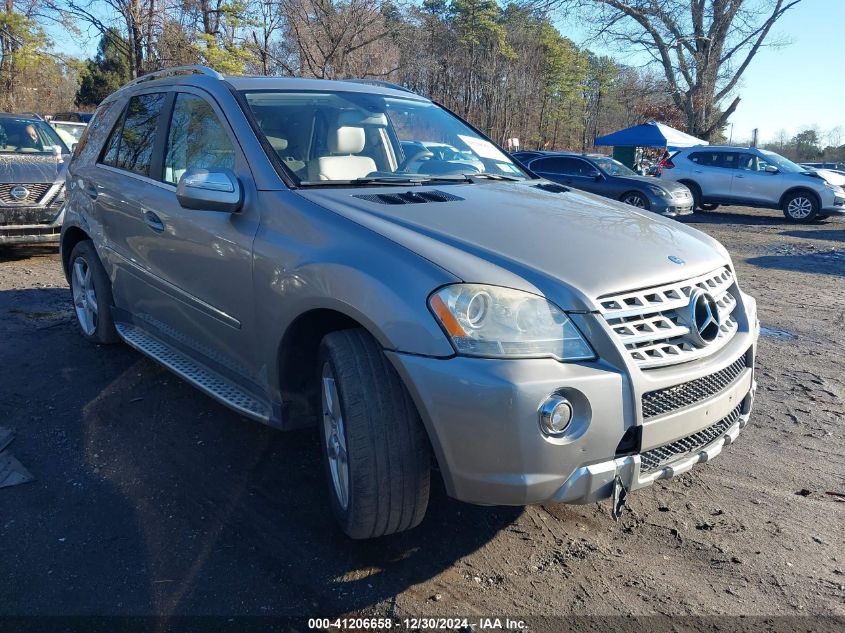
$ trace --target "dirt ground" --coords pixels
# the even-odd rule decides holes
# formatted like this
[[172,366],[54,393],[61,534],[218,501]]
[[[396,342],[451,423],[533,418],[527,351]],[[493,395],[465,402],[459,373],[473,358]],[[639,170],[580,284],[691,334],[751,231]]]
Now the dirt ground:
[[412,532],[371,542],[350,542],[335,529],[329,518],[315,430],[281,433],[240,418],[124,345],[95,348],[76,334],[68,292],[54,248],[0,250],[0,425],[18,429],[11,450],[37,481],[0,490],[0,614],[181,614],[330,616],[353,613],[405,616],[584,614],[812,614],[845,615],[845,503],[826,492],[845,493],[845,220],[809,226],[787,225],[776,212],[735,209],[685,220],[721,240],[732,254],[743,289],[757,297],[764,334],[759,345],[757,402],[750,425],[716,461],[629,497],[630,510],[615,524],[608,504],[484,509],[453,501],[437,486],[425,522]]

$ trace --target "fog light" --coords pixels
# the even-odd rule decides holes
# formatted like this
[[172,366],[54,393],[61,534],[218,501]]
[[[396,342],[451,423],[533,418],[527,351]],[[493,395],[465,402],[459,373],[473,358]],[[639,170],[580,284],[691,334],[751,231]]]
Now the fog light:
[[541,405],[540,412],[540,425],[542,430],[545,434],[555,436],[560,435],[565,432],[571,422],[573,415],[573,409],[571,403],[564,397],[557,395],[552,395]]

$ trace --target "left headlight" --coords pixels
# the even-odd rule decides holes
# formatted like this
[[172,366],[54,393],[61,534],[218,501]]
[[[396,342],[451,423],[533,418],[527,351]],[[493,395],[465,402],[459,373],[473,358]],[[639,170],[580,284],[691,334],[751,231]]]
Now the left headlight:
[[562,361],[572,361],[594,359],[595,353],[573,323],[562,310],[541,296],[513,289],[479,284],[455,284],[440,289],[429,297],[429,307],[450,338],[457,352],[466,356],[530,358],[550,357]]
[[650,191],[656,195],[661,197],[670,198],[671,194],[666,190],[658,186],[653,185],[649,185],[648,187]]

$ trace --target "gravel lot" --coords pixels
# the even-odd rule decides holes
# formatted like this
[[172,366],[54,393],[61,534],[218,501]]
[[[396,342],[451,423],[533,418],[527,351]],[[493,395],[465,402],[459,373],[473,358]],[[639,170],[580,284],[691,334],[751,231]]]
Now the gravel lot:
[[714,463],[629,497],[630,509],[617,524],[609,516],[609,505],[481,508],[454,502],[437,487],[425,522],[412,532],[372,542],[350,542],[333,528],[326,505],[316,430],[283,434],[240,418],[125,346],[93,347],[76,334],[68,292],[55,249],[0,249],[0,425],[18,429],[11,450],[36,478],[35,482],[0,490],[0,614],[226,614],[330,616],[349,613],[419,615],[658,614],[845,614],[845,502],[825,492],[845,493],[845,374],[845,221],[808,226],[790,226],[776,213],[743,209],[696,216],[687,221],[720,239],[731,250],[743,289],[757,297],[765,333],[759,347],[758,398],[750,426]]

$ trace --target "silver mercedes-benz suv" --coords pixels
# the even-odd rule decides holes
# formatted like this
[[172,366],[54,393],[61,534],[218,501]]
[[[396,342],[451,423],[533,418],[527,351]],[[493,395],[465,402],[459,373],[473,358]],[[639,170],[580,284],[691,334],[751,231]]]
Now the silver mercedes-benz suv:
[[[100,106],[71,159],[61,251],[82,335],[97,344],[124,341],[246,417],[283,429],[312,424],[318,425],[332,511],[347,535],[363,539],[411,528],[424,518],[433,466],[440,472],[449,495],[476,504],[587,503],[670,478],[714,457],[747,425],[755,387],[753,370],[758,328],[755,300],[740,291],[729,255],[717,241],[689,227],[610,200],[539,179],[511,161],[499,147],[443,107],[397,86],[351,81],[226,77],[200,66],[153,73],[123,87]],[[459,161],[435,155],[426,143],[446,144],[460,151]]]
[[66,166],[71,153],[52,127],[38,117],[0,113],[0,244],[28,244],[58,241],[63,218],[62,214],[64,201]]
[[756,148],[717,146],[698,146],[677,151],[664,166],[661,177],[684,184],[692,191],[696,208],[705,211],[712,211],[720,205],[739,205],[782,210],[788,221],[807,223],[824,219],[835,214],[845,214],[845,192],[841,186],[828,182],[817,171],[800,166],[774,152]]

